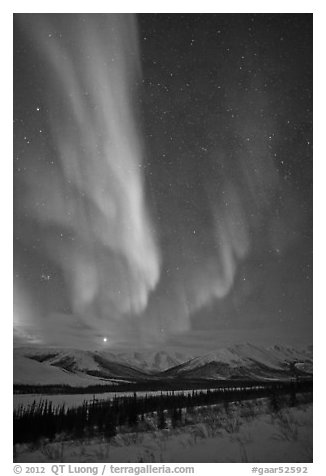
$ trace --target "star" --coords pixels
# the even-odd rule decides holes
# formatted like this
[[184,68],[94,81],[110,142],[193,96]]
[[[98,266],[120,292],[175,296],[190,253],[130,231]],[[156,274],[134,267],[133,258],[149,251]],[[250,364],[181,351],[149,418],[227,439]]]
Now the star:
[[[114,320],[114,329],[121,341],[128,340],[134,325],[131,314],[141,306],[139,342],[166,337],[167,345],[177,328],[185,329],[185,343],[192,331],[216,330],[225,323],[212,316],[234,314],[240,301],[243,328],[255,331],[255,315],[268,322],[269,316],[295,316],[294,320],[305,322],[313,278],[308,254],[311,201],[310,156],[312,144],[309,63],[309,18],[258,17],[218,15],[162,16],[140,15],[136,18],[140,51],[131,49],[125,57],[124,48],[103,41],[109,30],[97,31],[111,22],[111,15],[91,18],[86,14],[75,21],[85,22],[85,28],[69,28],[76,24],[73,16],[51,16],[47,18],[20,16],[26,27],[15,43],[17,98],[15,112],[15,224],[22,240],[15,244],[20,285],[30,300],[51,316],[57,309],[75,313],[74,305],[91,300],[85,314],[101,348],[113,345],[114,335],[106,336],[95,325],[102,316]],[[129,42],[129,35],[114,21],[115,34]],[[112,93],[112,107],[106,108],[106,95],[98,94],[102,87]],[[239,331],[236,317],[227,321],[231,333]],[[70,339],[63,322],[61,331],[64,339]],[[45,324],[43,332],[50,341],[53,337]],[[292,299],[292,289],[300,291],[299,299]],[[89,42],[87,51],[81,51],[78,45]],[[120,166],[118,183],[113,180]],[[35,325],[42,326],[35,312]],[[153,319],[153,326],[146,326],[147,319]],[[126,116],[128,128],[122,127]]]

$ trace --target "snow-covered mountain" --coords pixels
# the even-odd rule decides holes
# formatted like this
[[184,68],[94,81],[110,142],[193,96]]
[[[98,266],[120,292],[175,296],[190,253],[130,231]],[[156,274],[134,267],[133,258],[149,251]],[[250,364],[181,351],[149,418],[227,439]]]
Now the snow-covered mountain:
[[182,353],[176,352],[156,351],[144,351],[142,352],[131,352],[133,353],[120,352],[116,354],[104,354],[109,356],[114,355],[122,362],[126,364],[131,365],[150,373],[156,373],[161,372],[190,360],[191,356]]
[[16,348],[14,352],[14,384],[21,384],[45,385],[52,384],[68,384],[76,386],[85,386],[97,384],[142,381],[154,378],[156,374],[187,361],[191,357],[175,352],[168,353],[164,351],[154,352],[129,352],[89,351],[48,348]]
[[17,348],[14,352],[14,384],[44,385],[55,384],[59,385],[84,386],[113,383],[155,381],[162,379],[169,380],[224,380],[237,378],[250,379],[272,379],[287,378],[291,376],[295,366],[297,374],[306,375],[312,374],[312,347],[299,350],[286,346],[275,346],[267,348],[250,344],[242,344],[215,351],[199,357],[191,358],[180,353],[163,351],[153,352],[136,352],[88,351],[47,348]]
[[14,350],[14,383],[47,384],[61,384],[80,385],[85,386],[89,385],[114,383],[144,380],[148,375],[128,362],[123,361],[118,355],[97,352],[77,350],[47,349],[30,349],[22,348]]
[[312,374],[312,348],[306,348],[299,350],[286,346],[273,346],[267,348],[246,343],[223,349],[221,349],[203,356],[194,358],[185,363],[164,372],[165,377],[177,377],[185,379],[232,379],[236,378],[265,379],[285,378],[293,374],[293,367],[298,374]]
[[101,382],[97,377],[93,377],[81,372],[74,373],[54,365],[47,359],[45,355],[41,356],[39,353],[40,360],[33,358],[33,354],[30,355],[20,351],[15,350],[13,362],[13,380],[14,384],[29,385],[67,385],[79,387],[86,387],[91,385],[100,384]]

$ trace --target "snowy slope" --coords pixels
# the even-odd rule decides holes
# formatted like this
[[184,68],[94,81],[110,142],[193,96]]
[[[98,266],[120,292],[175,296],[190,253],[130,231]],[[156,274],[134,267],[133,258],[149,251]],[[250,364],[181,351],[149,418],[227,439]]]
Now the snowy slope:
[[190,359],[181,353],[163,351],[153,352],[128,352],[88,351],[47,348],[20,348],[14,350],[14,384],[66,384],[77,386],[116,382],[137,382],[161,379],[217,379],[221,380],[238,378],[249,379],[276,379],[289,378],[293,373],[293,363],[299,375],[312,375],[312,347],[299,350],[286,346],[275,346],[267,348],[251,344],[242,344],[223,349],[219,349],[206,355]]
[[256,378],[260,379],[279,378],[284,378],[291,375],[290,363],[296,363],[296,368],[303,373],[312,373],[312,350],[308,348],[297,350],[291,347],[283,346],[275,346],[266,348],[250,344],[241,344],[225,349],[221,349],[203,356],[197,357],[189,361],[174,368],[168,370],[164,374],[171,377],[216,379],[245,378]]
[[86,387],[86,386],[104,383],[99,379],[82,373],[78,374],[74,374],[63,369],[49,364],[45,362],[39,362],[24,356],[15,354],[13,363],[14,375],[13,379],[15,384],[36,385],[51,385],[56,384]]
[[187,355],[177,352],[168,352],[162,351],[154,352],[149,351],[145,352],[141,352],[123,353],[120,352],[116,355],[120,361],[125,363],[129,365],[135,366],[147,372],[151,373],[156,372],[160,372],[172,367],[179,365],[189,360],[191,357]]
[[96,352],[73,350],[70,351],[57,349],[31,349],[22,348],[14,350],[14,384],[68,384],[74,386],[83,386],[116,382],[121,381],[137,381],[146,378],[146,375],[138,369],[120,362],[118,358],[112,356],[110,359]]

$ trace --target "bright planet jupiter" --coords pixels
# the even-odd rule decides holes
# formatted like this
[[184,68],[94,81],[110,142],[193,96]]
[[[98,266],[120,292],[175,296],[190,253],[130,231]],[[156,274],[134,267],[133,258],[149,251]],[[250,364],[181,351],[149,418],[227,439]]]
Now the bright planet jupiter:
[[14,14],[14,327],[16,344],[35,343],[86,348],[173,348],[197,351],[214,349],[216,345],[249,341],[261,344],[288,343],[310,343],[312,338],[312,14]]

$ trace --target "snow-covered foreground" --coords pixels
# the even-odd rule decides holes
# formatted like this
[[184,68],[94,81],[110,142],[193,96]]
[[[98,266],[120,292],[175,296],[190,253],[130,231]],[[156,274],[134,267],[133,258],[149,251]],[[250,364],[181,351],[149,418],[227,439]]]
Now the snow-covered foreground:
[[182,425],[172,429],[170,421],[167,417],[167,429],[157,430],[152,415],[145,415],[145,422],[140,422],[137,432],[126,429],[120,432],[108,442],[102,439],[67,440],[59,439],[54,442],[29,445],[16,445],[15,454],[15,462],[171,462],[263,462],[306,463],[312,461],[312,403],[301,403],[295,407],[283,407],[277,411],[272,411],[269,399],[259,399],[250,401],[226,405],[220,404],[208,407],[202,407],[184,411]]

